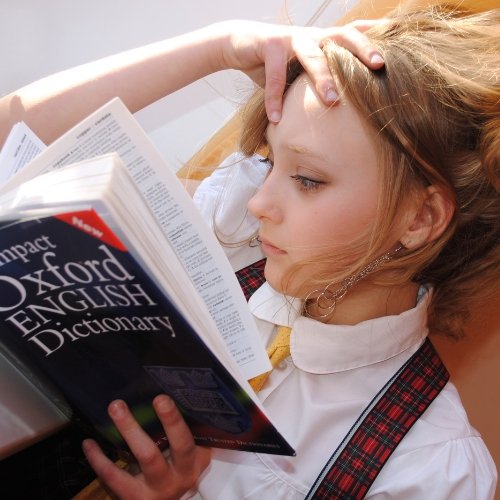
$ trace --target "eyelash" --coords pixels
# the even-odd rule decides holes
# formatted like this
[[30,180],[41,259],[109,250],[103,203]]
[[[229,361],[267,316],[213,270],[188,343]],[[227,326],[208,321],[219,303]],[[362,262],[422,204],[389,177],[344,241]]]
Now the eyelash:
[[[321,181],[316,181],[302,175],[295,174],[289,177],[298,183],[302,191],[315,191],[321,187],[325,183]],[[270,174],[274,166],[274,162],[268,157],[260,159],[260,163],[265,163],[269,169],[266,175]]]
[[314,191],[319,189],[324,183],[325,182],[313,180],[303,176],[299,175],[292,175],[291,178],[298,182],[301,190],[306,191]]
[[260,162],[266,164],[268,167],[270,171],[274,165],[274,164],[270,157],[265,157],[261,159],[259,159]]
[[266,157],[259,160],[260,162],[265,164],[267,167],[266,179],[270,174],[273,169],[274,165],[273,159],[272,161],[270,157]]
[[[301,175],[296,174],[289,177],[295,181],[299,184],[301,191],[314,191],[319,189],[324,183],[323,181],[317,181],[306,177]],[[260,162],[267,164],[269,169],[268,174],[272,171],[274,164],[272,160],[268,157],[267,157],[260,160]]]

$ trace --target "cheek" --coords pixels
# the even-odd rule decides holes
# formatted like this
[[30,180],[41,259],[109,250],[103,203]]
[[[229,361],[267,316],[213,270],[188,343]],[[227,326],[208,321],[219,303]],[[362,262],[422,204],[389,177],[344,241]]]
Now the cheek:
[[337,244],[342,242],[347,243],[363,234],[372,227],[375,219],[375,213],[374,209],[357,206],[348,205],[331,205],[328,209],[317,211],[312,215],[308,221],[303,221],[304,228],[311,240],[326,243],[330,241]]
[[291,238],[302,241],[302,245],[296,244],[296,248],[303,248],[305,253],[314,253],[332,249],[339,246],[344,247],[352,243],[360,237],[367,234],[374,227],[376,203],[364,203],[357,206],[350,204],[330,204],[311,213],[309,217],[297,217],[297,231],[291,234]]

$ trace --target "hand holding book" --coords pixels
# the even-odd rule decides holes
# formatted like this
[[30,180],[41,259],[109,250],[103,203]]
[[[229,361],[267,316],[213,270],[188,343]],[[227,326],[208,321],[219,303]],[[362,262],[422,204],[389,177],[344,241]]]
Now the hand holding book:
[[135,498],[149,498],[157,492],[161,492],[161,498],[178,498],[195,486],[200,475],[210,462],[210,448],[195,446],[192,435],[171,399],[166,396],[158,396],[153,402],[156,413],[161,421],[170,442],[169,459],[165,460],[164,456],[137,423],[123,401],[116,401],[110,405],[109,412],[113,421],[124,437],[137,458],[141,474],[132,476],[113,466],[112,462],[101,452],[95,441],[85,440],[83,447],[87,459],[95,471],[114,491],[121,498],[125,498],[133,492]]

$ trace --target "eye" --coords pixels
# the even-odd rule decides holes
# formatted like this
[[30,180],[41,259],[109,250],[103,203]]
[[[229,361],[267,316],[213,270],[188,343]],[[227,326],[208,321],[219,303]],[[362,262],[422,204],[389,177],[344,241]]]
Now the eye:
[[296,174],[296,175],[289,176],[296,181],[299,185],[301,190],[306,191],[313,191],[317,190],[326,183],[323,181],[319,181],[311,179],[301,175]]
[[260,161],[260,162],[265,164],[269,166],[269,168],[272,168],[273,166],[273,161],[269,156],[258,160]]
[[265,165],[269,168],[268,169],[267,175],[269,175],[272,170],[274,166],[274,162],[271,158],[270,156],[258,160],[262,163],[267,164]]

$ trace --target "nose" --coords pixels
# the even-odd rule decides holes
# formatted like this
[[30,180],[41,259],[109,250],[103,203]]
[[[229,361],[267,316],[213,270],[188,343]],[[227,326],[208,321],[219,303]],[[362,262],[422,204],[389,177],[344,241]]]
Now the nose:
[[258,219],[278,224],[283,220],[283,213],[279,201],[279,194],[280,190],[272,170],[258,191],[248,202],[247,207],[251,214]]

